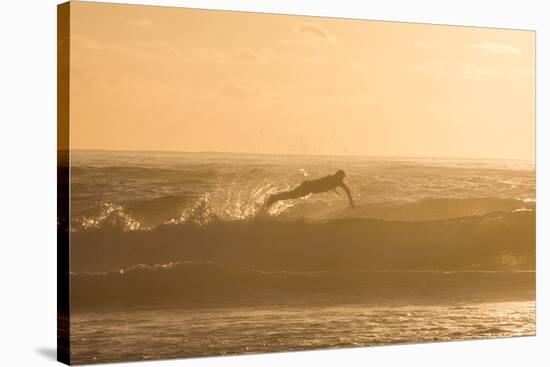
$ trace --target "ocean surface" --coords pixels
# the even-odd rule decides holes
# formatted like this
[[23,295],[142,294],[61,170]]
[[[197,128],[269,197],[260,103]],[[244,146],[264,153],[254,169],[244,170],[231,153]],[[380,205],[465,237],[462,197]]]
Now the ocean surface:
[[138,360],[143,360],[253,353],[403,344],[535,335],[535,311],[534,302],[505,302],[501,303],[488,303],[429,305],[392,305],[373,307],[358,305],[339,305],[327,307],[292,307],[288,306],[194,310],[180,309],[143,310],[130,312],[120,311],[99,314],[89,313],[78,314],[72,318],[72,347],[73,363],[93,363]]
[[[246,154],[76,151],[71,154],[71,354],[73,363],[83,363],[326,348],[527,335],[535,334],[535,168],[533,162],[520,161],[264,155]],[[294,188],[303,181],[330,175],[342,168],[357,208],[351,209],[344,191],[340,190],[277,203],[267,210],[262,205],[270,194]]]
[[378,218],[392,220],[423,220],[453,218],[502,211],[533,209],[535,200],[535,172],[533,163],[524,161],[427,159],[305,156],[282,156],[212,153],[152,153],[76,151],[71,156],[73,231],[110,226],[119,226],[126,230],[149,229],[162,224],[191,222],[203,224],[217,219],[227,221],[257,218],[261,205],[269,194],[293,188],[304,180],[313,179],[332,174],[338,169],[343,169],[347,175],[345,181],[350,188],[357,205],[356,210],[348,210],[345,195],[331,192],[288,202],[280,202],[270,209],[267,218],[310,220],[352,218]]

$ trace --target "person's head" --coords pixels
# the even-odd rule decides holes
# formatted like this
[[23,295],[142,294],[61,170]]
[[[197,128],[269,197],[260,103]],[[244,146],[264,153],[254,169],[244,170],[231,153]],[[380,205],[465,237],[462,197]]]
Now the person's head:
[[339,180],[340,180],[340,181],[344,179],[345,177],[346,176],[344,171],[342,170],[338,170],[335,174],[334,176]]

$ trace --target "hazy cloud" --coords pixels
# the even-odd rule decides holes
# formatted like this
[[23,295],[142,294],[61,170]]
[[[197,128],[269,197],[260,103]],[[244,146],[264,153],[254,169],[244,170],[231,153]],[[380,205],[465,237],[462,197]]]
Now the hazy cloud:
[[85,62],[91,55],[93,60],[108,60],[118,56],[128,57],[133,63],[148,62],[152,59],[178,63],[189,61],[189,56],[179,49],[169,43],[161,41],[153,42],[144,42],[121,44],[109,42],[101,42],[93,38],[81,37],[77,35],[72,35],[71,38],[72,47],[71,52],[73,57],[80,57]]
[[146,18],[142,18],[138,19],[130,19],[128,22],[129,25],[140,27],[148,27],[153,25],[153,22],[150,20]]
[[421,40],[420,40],[415,43],[415,47],[421,49],[432,49],[438,47],[438,44],[436,43],[431,43]]
[[261,56],[257,53],[256,52],[249,49],[242,49],[235,52],[231,53],[231,56],[237,60],[247,62],[257,62],[261,63],[265,61],[264,60],[262,56]]
[[74,48],[70,51],[73,51],[76,46],[76,48],[93,49],[97,49],[101,48],[100,44],[98,43],[96,39],[92,38],[82,37],[75,35],[71,35],[71,38],[70,38],[72,45],[71,47]]
[[266,58],[262,54],[250,49],[241,49],[230,51],[221,50],[212,48],[193,48],[188,50],[195,60],[199,62],[228,63],[226,62],[253,63],[266,63]]
[[430,75],[440,76],[455,77],[466,79],[478,79],[503,75],[500,71],[490,67],[484,67],[473,65],[456,65],[434,64],[421,64],[412,66],[412,68]]
[[492,54],[521,54],[522,50],[515,46],[508,44],[504,43],[486,42],[482,42],[477,44],[471,45],[471,47],[483,50]]
[[294,30],[295,38],[288,40],[282,40],[281,43],[296,45],[319,44],[332,44],[337,42],[337,38],[327,30],[323,27],[317,24],[313,23],[301,23],[296,26]]
[[502,73],[498,71],[493,68],[487,67],[483,67],[472,65],[466,65],[455,70],[458,74],[467,79],[478,79],[486,77],[498,76],[502,74]]
[[128,50],[129,49],[146,57],[160,57],[168,60],[179,61],[188,61],[188,56],[184,52],[173,46],[170,43],[162,41],[158,41],[156,42],[142,42],[134,44],[128,46]]
[[325,29],[319,25],[314,23],[302,23],[297,27],[296,32],[300,36],[328,42],[332,43],[336,42],[336,38]]
[[363,68],[354,61],[344,57],[330,54],[316,54],[311,57],[303,59],[304,62],[317,65],[323,67],[332,67],[348,69],[356,69],[358,70]]
[[259,88],[251,84],[243,83],[229,83],[222,85],[219,89],[220,94],[224,96],[229,98],[240,99],[252,98],[257,96],[260,92]]

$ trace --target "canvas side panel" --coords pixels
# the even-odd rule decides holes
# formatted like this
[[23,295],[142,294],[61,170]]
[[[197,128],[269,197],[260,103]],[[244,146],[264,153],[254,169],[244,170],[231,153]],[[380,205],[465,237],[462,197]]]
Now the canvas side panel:
[[57,280],[57,360],[63,363],[70,364],[70,294],[69,275],[70,253],[69,243],[70,229],[70,189],[69,127],[70,65],[70,3],[68,2],[57,6]]

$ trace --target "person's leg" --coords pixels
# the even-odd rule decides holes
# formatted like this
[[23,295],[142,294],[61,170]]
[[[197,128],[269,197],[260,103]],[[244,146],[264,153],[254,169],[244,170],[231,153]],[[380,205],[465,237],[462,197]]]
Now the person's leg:
[[292,198],[294,190],[292,191],[288,191],[270,195],[267,201],[266,202],[266,206],[269,207],[275,203],[282,200],[286,200]]
[[266,206],[268,207],[272,205],[278,201],[285,200],[293,199],[305,196],[309,193],[304,191],[304,189],[302,185],[301,185],[290,191],[287,191],[276,194],[271,195],[266,202]]

